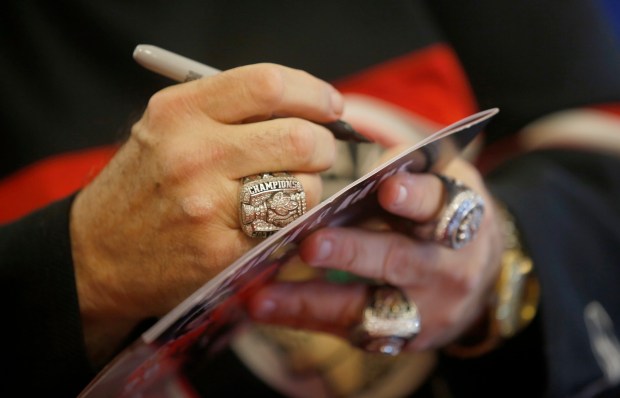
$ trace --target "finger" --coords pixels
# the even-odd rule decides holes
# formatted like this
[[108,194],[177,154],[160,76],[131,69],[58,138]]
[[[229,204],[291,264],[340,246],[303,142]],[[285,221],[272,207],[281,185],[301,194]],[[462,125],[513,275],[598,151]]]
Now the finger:
[[352,326],[357,325],[360,321],[363,308],[366,302],[366,287],[360,284],[350,285],[333,284],[319,281],[292,283],[277,283],[269,285],[263,288],[253,296],[248,304],[248,309],[251,316],[258,321],[273,323],[299,328],[323,331],[347,337]]
[[313,266],[338,269],[350,272],[363,277],[382,280],[388,283],[400,286],[416,286],[428,284],[436,269],[441,255],[441,248],[431,243],[415,241],[401,234],[390,232],[379,232],[350,228],[327,228],[313,233],[300,244],[300,256],[304,261]]
[[229,177],[234,179],[267,171],[320,172],[332,166],[336,156],[336,146],[334,137],[327,129],[309,121],[293,118],[286,118],[235,126],[222,126],[221,133],[224,137],[219,144],[217,151],[227,155],[221,157],[222,164],[226,166],[225,171]]
[[197,80],[192,99],[204,112],[216,120],[225,123],[239,123],[248,119],[265,118],[273,116],[296,116],[319,122],[325,122],[337,119],[343,111],[343,99],[340,93],[327,83],[303,71],[273,64],[256,64],[232,69],[212,77]]
[[380,187],[378,191],[378,200],[383,208],[394,214],[417,222],[422,223],[436,219],[443,206],[444,200],[444,188],[439,178],[431,174],[421,174],[399,173],[385,181]]
[[[353,328],[360,324],[368,298],[367,285],[353,284],[355,285],[332,284],[322,281],[286,283],[275,283],[263,287],[249,299],[247,306],[248,312],[253,319],[260,322],[331,333],[346,339],[350,338]],[[478,312],[461,304],[462,297],[447,289],[441,296],[428,290],[417,292],[415,299],[409,298],[417,307],[422,320],[422,327],[420,333],[408,346],[409,350],[419,351],[441,346],[454,339],[474,319]]]

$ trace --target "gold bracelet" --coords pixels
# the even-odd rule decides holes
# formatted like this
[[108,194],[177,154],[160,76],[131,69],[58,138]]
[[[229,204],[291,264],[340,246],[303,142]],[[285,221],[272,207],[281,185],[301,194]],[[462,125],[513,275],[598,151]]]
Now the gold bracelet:
[[497,203],[497,208],[503,220],[505,247],[502,255],[500,275],[497,281],[494,294],[490,301],[489,310],[485,312],[481,318],[474,327],[458,340],[444,348],[446,354],[463,358],[480,356],[498,347],[501,343],[515,335],[529,325],[536,315],[540,294],[540,286],[534,273],[532,260],[524,250],[513,217],[503,205]]

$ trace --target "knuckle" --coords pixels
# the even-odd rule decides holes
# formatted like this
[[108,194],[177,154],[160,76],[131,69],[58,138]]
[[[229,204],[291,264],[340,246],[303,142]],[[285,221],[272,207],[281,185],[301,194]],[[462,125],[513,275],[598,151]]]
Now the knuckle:
[[311,122],[299,119],[293,119],[287,132],[283,138],[283,147],[288,149],[288,151],[301,166],[308,166],[314,159],[314,155],[316,142]]
[[409,188],[408,192],[410,196],[409,201],[409,208],[410,216],[417,221],[422,222],[433,220],[440,216],[440,214],[444,207],[443,199],[440,194],[434,194],[434,191],[429,189],[421,189],[421,187],[414,186]]
[[140,148],[146,148],[151,147],[156,145],[156,141],[149,132],[148,128],[146,127],[147,123],[146,119],[148,115],[144,114],[142,118],[131,127],[130,136],[130,141],[136,142]]
[[276,65],[267,63],[256,65],[251,69],[249,83],[247,87],[249,95],[255,102],[269,108],[275,108],[280,104],[283,99],[285,90],[285,82],[283,70]]
[[357,254],[363,253],[359,249],[355,244],[355,242],[351,241],[348,237],[344,237],[336,248],[336,255],[341,265],[339,268],[344,271],[355,272],[357,269],[356,253]]
[[150,97],[147,106],[147,110],[150,114],[157,115],[163,113],[163,111],[167,109],[169,105],[172,100],[171,95],[169,90],[164,89],[157,92]]
[[162,146],[159,152],[162,176],[168,181],[175,182],[185,181],[191,179],[207,170],[212,170],[223,162],[228,158],[229,154],[227,150],[224,146],[220,145],[198,146],[200,145],[187,145],[176,142],[168,142],[168,145]]
[[[159,91],[152,95],[149,100],[146,108],[142,117],[137,125],[141,129],[135,129],[135,134],[141,133],[144,138],[149,135],[155,135],[159,137],[165,136],[179,131],[179,126],[186,121],[188,117],[192,117],[192,103],[191,96],[184,91],[179,90],[178,87],[170,87]],[[134,128],[131,133],[134,134]]]
[[198,167],[196,161],[196,157],[194,153],[186,148],[180,148],[168,146],[160,152],[160,164],[162,176],[165,182],[177,183],[186,180],[191,176],[195,174]]
[[185,105],[185,101],[182,100],[182,96],[177,95],[177,91],[170,88],[161,90],[151,96],[147,104],[146,113],[148,116],[149,125],[156,126],[161,125],[171,120],[175,120],[170,116],[181,114],[180,108]]
[[409,251],[404,248],[403,245],[398,245],[393,242],[388,249],[382,265],[384,279],[391,283],[406,284],[412,284],[421,278],[420,264],[416,264]]
[[[413,218],[418,218],[424,215],[424,210],[430,206],[432,209],[433,203],[428,203],[430,200],[429,195],[425,195],[424,192],[420,192],[419,190],[413,189],[409,192],[411,196],[410,201],[410,208],[411,214]],[[425,221],[424,219],[420,221]]]

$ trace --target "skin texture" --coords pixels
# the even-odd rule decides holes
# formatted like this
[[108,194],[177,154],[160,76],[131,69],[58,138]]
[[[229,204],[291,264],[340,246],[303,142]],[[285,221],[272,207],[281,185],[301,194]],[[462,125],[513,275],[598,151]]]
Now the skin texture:
[[[171,87],[153,95],[141,120],[134,125],[131,136],[105,170],[76,197],[71,216],[71,237],[80,306],[87,349],[94,364],[103,363],[142,319],[161,316],[256,243],[239,229],[237,196],[241,177],[267,171],[291,171],[304,185],[309,208],[317,203],[322,193],[318,173],[332,166],[336,154],[333,136],[324,128],[312,122],[335,121],[343,112],[343,98],[332,86],[300,71],[266,63],[233,69],[213,77]],[[441,173],[459,179],[484,198],[487,210],[475,241],[457,251],[391,229],[385,224],[319,230],[301,243],[300,257],[313,267],[338,269],[398,286],[417,304],[422,318],[422,332],[406,349],[417,351],[441,347],[466,332],[487,305],[498,272],[503,244],[499,218],[493,201],[474,165],[457,158]],[[359,321],[367,293],[363,284],[342,285],[314,282],[274,283],[263,288],[247,303],[251,315],[258,321],[330,332],[345,337]],[[434,220],[442,209],[444,190],[437,176],[397,174],[384,182],[377,193],[381,204],[388,212],[420,224]],[[373,133],[375,142],[389,142],[380,132]],[[398,142],[390,142],[393,147],[386,157],[399,152]]]
[[[458,251],[387,229],[351,228],[331,228],[318,231],[303,241],[300,250],[301,258],[313,267],[338,269],[398,286],[417,304],[422,320],[422,331],[406,348],[411,351],[420,351],[440,347],[455,339],[470,327],[486,306],[499,271],[500,257],[503,245],[498,219],[492,199],[475,167],[463,159],[455,159],[442,174],[459,179],[484,198],[486,206],[483,222],[475,240]],[[347,338],[352,328],[359,323],[366,300],[366,289],[360,284],[343,286],[315,280],[301,283],[274,283],[263,288],[249,304],[250,313],[258,321],[329,332]],[[385,181],[379,189],[378,196],[381,206],[394,214],[419,223],[431,222],[442,209],[444,190],[440,181],[435,175],[402,173],[394,176]]]
[[335,157],[334,137],[324,128],[309,121],[324,122],[336,120],[343,111],[343,99],[332,86],[301,71],[270,64],[260,64],[233,69],[215,76],[166,88],[152,97],[142,118],[133,126],[130,137],[103,172],[77,196],[72,208],[70,229],[79,300],[87,348],[94,363],[102,362],[136,324],[145,318],[161,316],[258,242],[249,238],[240,230],[238,218],[239,178],[265,171],[290,171],[300,180],[305,189],[309,206],[316,204],[321,196],[321,183],[317,173],[331,167]]
[[[304,241],[301,247],[301,257],[313,267],[339,269],[400,286],[417,305],[422,319],[421,333],[405,348],[413,352],[442,347],[467,332],[487,307],[499,272],[500,256],[504,245],[501,226],[502,222],[480,174],[472,164],[463,159],[456,159],[441,173],[460,180],[484,198],[486,204],[484,220],[476,238],[468,246],[455,251],[405,235],[389,231],[378,232],[364,228],[341,228],[318,231]],[[341,286],[314,281],[306,283],[281,283],[268,285],[255,296],[248,306],[252,315],[257,321],[331,332],[348,339],[350,329],[359,323],[366,300],[366,291],[362,285]],[[520,144],[525,151],[549,148],[576,148],[617,154],[620,150],[620,142],[617,138],[620,122],[617,117],[582,109],[573,109],[544,117],[525,127],[520,133]],[[443,190],[438,178],[431,175],[398,174],[386,180],[379,189],[378,195],[381,206],[394,214],[421,223],[434,219],[441,208]],[[388,142],[376,130],[372,138],[377,142]]]

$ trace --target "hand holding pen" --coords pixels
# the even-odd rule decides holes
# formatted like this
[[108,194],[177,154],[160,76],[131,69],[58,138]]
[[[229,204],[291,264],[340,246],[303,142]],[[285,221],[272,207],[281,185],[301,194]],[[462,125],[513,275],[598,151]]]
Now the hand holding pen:
[[[203,64],[164,49],[151,45],[139,45],[135,48],[133,56],[135,60],[145,68],[178,82],[185,82],[198,79],[203,77],[214,76],[222,71],[207,65]],[[372,141],[358,132],[349,124],[341,120],[325,123],[320,123],[334,134],[336,139],[344,141],[367,143]]]
[[[256,244],[246,233],[263,236],[288,223],[297,215],[320,201],[322,185],[319,173],[331,167],[336,157],[336,147],[332,132],[308,120],[323,122],[337,120],[343,112],[343,98],[331,85],[304,72],[278,65],[264,64],[244,66],[193,82],[166,87],[152,96],[141,118],[132,127],[129,137],[101,173],[77,194],[71,209],[71,240],[78,292],[86,319],[85,334],[109,329],[110,313],[121,320],[129,330],[141,320],[162,316]],[[288,115],[271,120],[268,115]]]
[[[305,212],[307,206],[305,192],[301,183],[293,176],[283,171],[278,172],[263,172],[256,175],[242,177],[242,184],[239,196],[239,222],[244,232],[251,237],[266,237],[287,225]],[[147,45],[138,45],[134,52],[134,59],[140,64],[148,69],[179,82],[185,82],[219,74],[219,70],[155,46]],[[355,142],[371,142],[358,133],[347,123],[341,120],[319,124],[329,130],[336,139]]]

